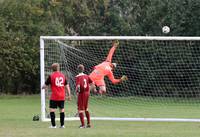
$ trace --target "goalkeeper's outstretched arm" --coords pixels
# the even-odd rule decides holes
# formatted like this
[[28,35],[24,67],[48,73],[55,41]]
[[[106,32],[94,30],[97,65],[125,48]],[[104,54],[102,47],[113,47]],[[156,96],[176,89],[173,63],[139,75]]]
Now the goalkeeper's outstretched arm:
[[117,40],[115,41],[113,41],[112,46],[112,48],[110,49],[106,59],[107,62],[112,62],[112,57],[115,51],[119,44],[119,41]]
[[110,75],[109,73],[108,77],[111,81],[114,85],[115,84],[126,81],[128,80],[127,76],[123,75],[120,79],[115,79],[113,73],[114,72],[110,72]]

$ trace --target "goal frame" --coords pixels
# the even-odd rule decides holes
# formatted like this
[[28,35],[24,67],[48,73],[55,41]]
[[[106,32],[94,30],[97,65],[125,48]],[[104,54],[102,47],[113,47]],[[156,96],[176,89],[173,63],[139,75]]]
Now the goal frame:
[[[40,36],[40,86],[42,87],[45,82],[45,72],[44,67],[45,69],[44,58],[44,40],[54,40],[58,39],[60,40],[64,39],[65,40],[117,40],[156,40],[165,40],[169,41],[173,40],[182,41],[184,40],[185,41],[191,40],[196,41],[196,40],[200,41],[200,37],[180,36]],[[130,118],[110,117],[91,117],[91,120],[107,120],[126,121],[142,121],[169,122],[200,122],[200,119],[196,119],[176,118]],[[45,105],[45,90],[41,88],[40,87],[41,101],[41,121],[50,121],[50,119],[45,117],[46,116]],[[72,117],[64,119],[68,121],[79,120],[79,118],[77,117]],[[59,118],[56,118],[56,120],[59,120]]]

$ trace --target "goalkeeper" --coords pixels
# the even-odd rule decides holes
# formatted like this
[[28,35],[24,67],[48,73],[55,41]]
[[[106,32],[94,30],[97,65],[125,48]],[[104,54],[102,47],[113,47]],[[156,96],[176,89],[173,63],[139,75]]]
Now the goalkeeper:
[[[113,71],[117,64],[116,63],[112,63],[112,57],[115,51],[119,44],[119,42],[118,41],[114,41],[112,44],[112,47],[109,52],[107,56],[106,60],[98,65],[95,66],[94,69],[89,76],[90,78],[97,87],[99,87],[99,91],[97,91],[101,94],[105,93],[106,91],[106,85],[104,79],[105,76],[107,76],[112,83],[115,84],[120,83],[127,80],[128,79],[127,76],[123,75],[120,79],[115,79],[114,74],[113,76]],[[96,91],[96,87],[94,86],[95,87],[91,87],[91,91],[92,90]]]

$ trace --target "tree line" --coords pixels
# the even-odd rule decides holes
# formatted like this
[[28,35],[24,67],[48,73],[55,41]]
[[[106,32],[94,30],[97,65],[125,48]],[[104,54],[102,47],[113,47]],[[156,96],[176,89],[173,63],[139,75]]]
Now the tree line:
[[0,93],[5,93],[18,94],[22,93],[31,94],[39,93],[40,88],[39,55],[39,37],[43,35],[59,35],[63,36],[67,35],[94,36],[144,36],[163,36],[161,29],[165,24],[171,28],[171,32],[164,35],[176,36],[200,36],[200,1],[192,0],[172,0],[174,1],[166,0],[143,0],[145,1],[137,0],[59,0],[0,0],[0,44],[1,48],[0,53]]

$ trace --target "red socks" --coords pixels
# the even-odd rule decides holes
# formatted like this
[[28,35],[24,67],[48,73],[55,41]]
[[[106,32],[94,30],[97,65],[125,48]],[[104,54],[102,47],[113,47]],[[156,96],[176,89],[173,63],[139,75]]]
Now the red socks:
[[[84,113],[79,113],[79,116],[81,123],[82,126],[85,126],[84,121]],[[87,124],[90,125],[90,115],[89,111],[85,111],[85,113],[87,120]]]
[[89,111],[85,111],[85,114],[87,119],[87,123],[89,126],[90,122],[90,115]]
[[79,115],[82,127],[83,126],[85,126],[84,121],[84,114],[83,113],[79,113]]

